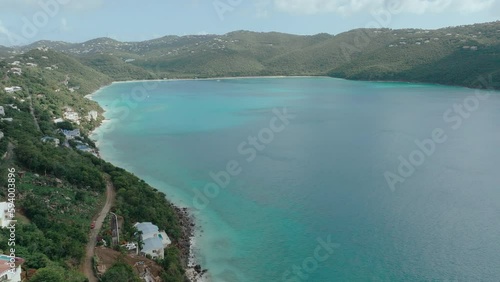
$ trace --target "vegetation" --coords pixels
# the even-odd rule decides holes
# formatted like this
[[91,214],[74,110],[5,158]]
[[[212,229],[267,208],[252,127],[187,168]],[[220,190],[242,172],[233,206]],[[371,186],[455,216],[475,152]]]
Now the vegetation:
[[[0,104],[4,107],[6,117],[13,118],[12,122],[0,121],[0,130],[6,135],[0,142],[1,155],[8,153],[0,163],[1,171],[14,166],[17,172],[17,199],[16,254],[26,260],[23,266],[26,270],[36,271],[29,281],[86,281],[78,270],[83,258],[92,219],[104,202],[105,175],[109,175],[118,190],[115,211],[125,218],[125,237],[132,238],[135,232],[132,224],[138,221],[150,221],[167,231],[174,243],[181,236],[179,224],[174,208],[163,195],[133,175],[90,154],[78,151],[73,147],[81,143],[96,147],[86,134],[99,123],[81,117],[79,125],[69,120],[54,124],[53,118],[62,118],[64,111],[72,110],[83,117],[91,110],[103,112],[96,103],[83,97],[112,80],[109,76],[82,64],[75,59],[63,54],[48,50],[33,50],[11,58],[9,62],[0,61]],[[177,249],[173,246],[164,271],[171,281],[182,281],[184,277],[181,258]],[[105,277],[106,281],[138,281],[120,279],[128,276],[129,268],[118,265]],[[64,146],[66,139],[60,130],[80,128],[82,136],[69,141],[70,146]],[[8,250],[8,230],[0,230],[0,250]],[[22,68],[22,75],[12,74],[9,70],[13,61],[19,61]],[[3,87],[20,86],[23,90],[12,93],[3,93]],[[43,137],[56,138],[60,143],[42,141]],[[3,172],[0,179],[3,187],[7,182]],[[0,195],[5,198],[5,189],[1,189]]]
[[129,282],[141,282],[142,280],[138,277],[137,277],[132,268],[132,267],[123,262],[119,262],[115,264],[105,273],[105,274],[101,279],[102,282],[114,282],[118,281]]

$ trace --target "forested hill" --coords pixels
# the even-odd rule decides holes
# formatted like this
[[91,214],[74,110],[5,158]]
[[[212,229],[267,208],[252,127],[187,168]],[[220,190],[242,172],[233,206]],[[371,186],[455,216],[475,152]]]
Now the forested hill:
[[47,48],[70,55],[84,64],[104,74],[114,80],[165,78],[180,78],[267,75],[326,75],[351,79],[374,80],[392,80],[436,83],[474,87],[474,82],[479,76],[490,77],[492,81],[499,81],[500,57],[500,21],[495,22],[430,30],[416,29],[358,29],[336,35],[322,34],[303,36],[273,32],[265,33],[246,31],[237,31],[222,35],[165,36],[157,39],[140,42],[121,42],[108,38],[100,38],[81,43],[42,41],[14,49],[0,48],[0,57],[7,59],[15,52],[19,53],[38,48]]
[[[51,50],[40,48],[20,54],[10,54],[9,58],[0,62],[0,201],[7,201],[7,183],[15,183],[15,217],[16,221],[15,255],[24,259],[23,276],[31,282],[87,282],[81,271],[92,222],[100,211],[106,199],[105,184],[115,187],[116,197],[112,210],[123,222],[120,232],[120,244],[127,242],[138,242],[137,231],[132,225],[136,222],[152,222],[168,234],[173,243],[165,252],[165,258],[155,262],[143,258],[163,281],[185,281],[184,268],[186,264],[186,242],[189,238],[182,212],[169,203],[166,195],[151,187],[137,177],[98,158],[94,142],[89,139],[89,131],[97,126],[102,119],[102,110],[98,104],[83,97],[112,82],[114,78],[83,64],[76,58]],[[118,245],[112,245],[111,228],[109,217],[99,235],[99,245],[106,243],[108,247],[100,250],[111,256],[115,256],[115,261],[108,259],[101,281],[140,281],[138,269],[132,268],[133,262],[125,256],[126,250]],[[0,253],[10,254],[11,246],[9,229],[0,229]],[[134,67],[126,66],[125,70],[136,71]],[[139,73],[148,73],[141,69]]]

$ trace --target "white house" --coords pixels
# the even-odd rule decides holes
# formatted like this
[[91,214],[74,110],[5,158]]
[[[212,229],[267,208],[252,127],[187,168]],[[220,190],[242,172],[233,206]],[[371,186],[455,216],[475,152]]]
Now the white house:
[[11,219],[9,211],[9,203],[7,202],[0,202],[0,228],[4,228],[9,226],[11,223],[15,223],[16,221]]
[[4,134],[1,130],[0,132],[0,140],[3,139],[4,135]]
[[11,68],[10,71],[11,72],[15,74],[20,75],[22,74],[22,69],[20,68]]
[[19,282],[21,282],[21,273],[22,271],[21,266],[24,262],[24,259],[16,257],[12,258],[14,261],[12,264],[11,261],[11,257],[6,255],[0,255],[0,281]]
[[22,88],[18,86],[15,86],[11,87],[5,87],[4,90],[8,93],[12,93],[22,90]]
[[70,111],[66,111],[63,115],[65,119],[75,122],[78,124],[79,124],[79,114],[76,112]]
[[5,111],[3,106],[0,106],[0,114],[1,116],[5,116]]
[[138,231],[142,232],[141,237],[142,242],[143,240],[143,245],[140,251],[142,255],[149,255],[153,258],[164,258],[164,248],[168,247],[172,243],[165,231],[159,231],[158,227],[150,222],[143,222],[141,223],[137,223],[133,226],[138,229]]

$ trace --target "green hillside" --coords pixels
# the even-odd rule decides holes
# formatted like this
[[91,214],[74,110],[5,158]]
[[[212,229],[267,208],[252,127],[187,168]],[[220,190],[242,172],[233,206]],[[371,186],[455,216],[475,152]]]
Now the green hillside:
[[[185,78],[230,76],[293,75],[328,75],[342,78],[368,80],[396,80],[418,82],[426,82],[466,86],[475,86],[471,83],[479,76],[497,76],[498,62],[498,47],[500,43],[500,22],[495,22],[431,30],[411,29],[357,29],[336,35],[322,34],[307,36],[270,32],[235,31],[224,35],[203,35],[171,36],[140,42],[122,42],[107,38],[99,38],[82,43],[73,43],[42,41],[10,51],[25,52],[34,48],[47,48],[70,55],[85,65],[99,71],[114,80],[166,78]],[[0,56],[8,55],[9,49],[0,48]]]
[[[389,80],[436,83],[472,87],[479,86],[475,82],[480,77],[490,77],[494,81],[498,81],[500,77],[500,22],[442,29],[436,31],[414,30],[407,30],[387,31],[379,37],[384,38],[385,45],[378,48],[371,48],[358,54],[346,63],[333,68],[328,74],[335,77],[362,80]],[[499,84],[489,85],[498,89]]]
[[[169,250],[168,262],[161,259],[158,264],[163,267],[162,277],[164,281],[184,281],[184,259],[177,247],[189,238],[180,223],[179,214],[167,200],[164,194],[157,191],[133,175],[104,161],[89,153],[77,148],[83,145],[93,150],[96,146],[88,137],[89,131],[97,126],[102,117],[96,120],[86,117],[90,111],[103,112],[98,104],[83,97],[112,81],[111,77],[81,63],[77,59],[55,51],[35,49],[19,55],[0,61],[0,105],[4,107],[6,120],[0,121],[0,130],[3,134],[0,143],[0,170],[6,172],[10,169],[15,169],[16,189],[16,255],[25,259],[24,270],[32,275],[30,281],[66,281],[83,282],[87,280],[80,271],[91,223],[105,201],[106,178],[115,187],[117,196],[113,211],[124,218],[124,226],[120,235],[123,240],[136,240],[132,225],[138,221],[153,222],[168,233],[174,244]],[[82,135],[67,142],[60,129],[73,129],[79,128]],[[62,118],[68,110],[80,116],[79,122],[68,120],[55,124],[54,118]],[[0,250],[9,250],[7,229],[1,229],[0,234]],[[7,173],[0,173],[0,181],[2,188],[7,182]],[[119,68],[121,78],[125,78],[131,68]],[[6,92],[3,88],[15,86],[22,87],[20,91]],[[6,189],[0,189],[0,198],[6,199]],[[13,67],[21,69],[21,74],[13,73]]]

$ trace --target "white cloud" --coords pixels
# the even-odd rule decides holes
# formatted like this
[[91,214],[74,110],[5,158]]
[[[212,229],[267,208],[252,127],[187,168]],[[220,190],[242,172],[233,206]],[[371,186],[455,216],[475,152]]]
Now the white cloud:
[[497,0],[274,0],[275,6],[278,10],[295,14],[305,14],[334,13],[345,15],[355,14],[359,12],[374,11],[382,9],[388,9],[388,7],[396,7],[399,12],[416,14],[431,13],[454,12],[458,12],[466,14],[483,11],[491,8]]

